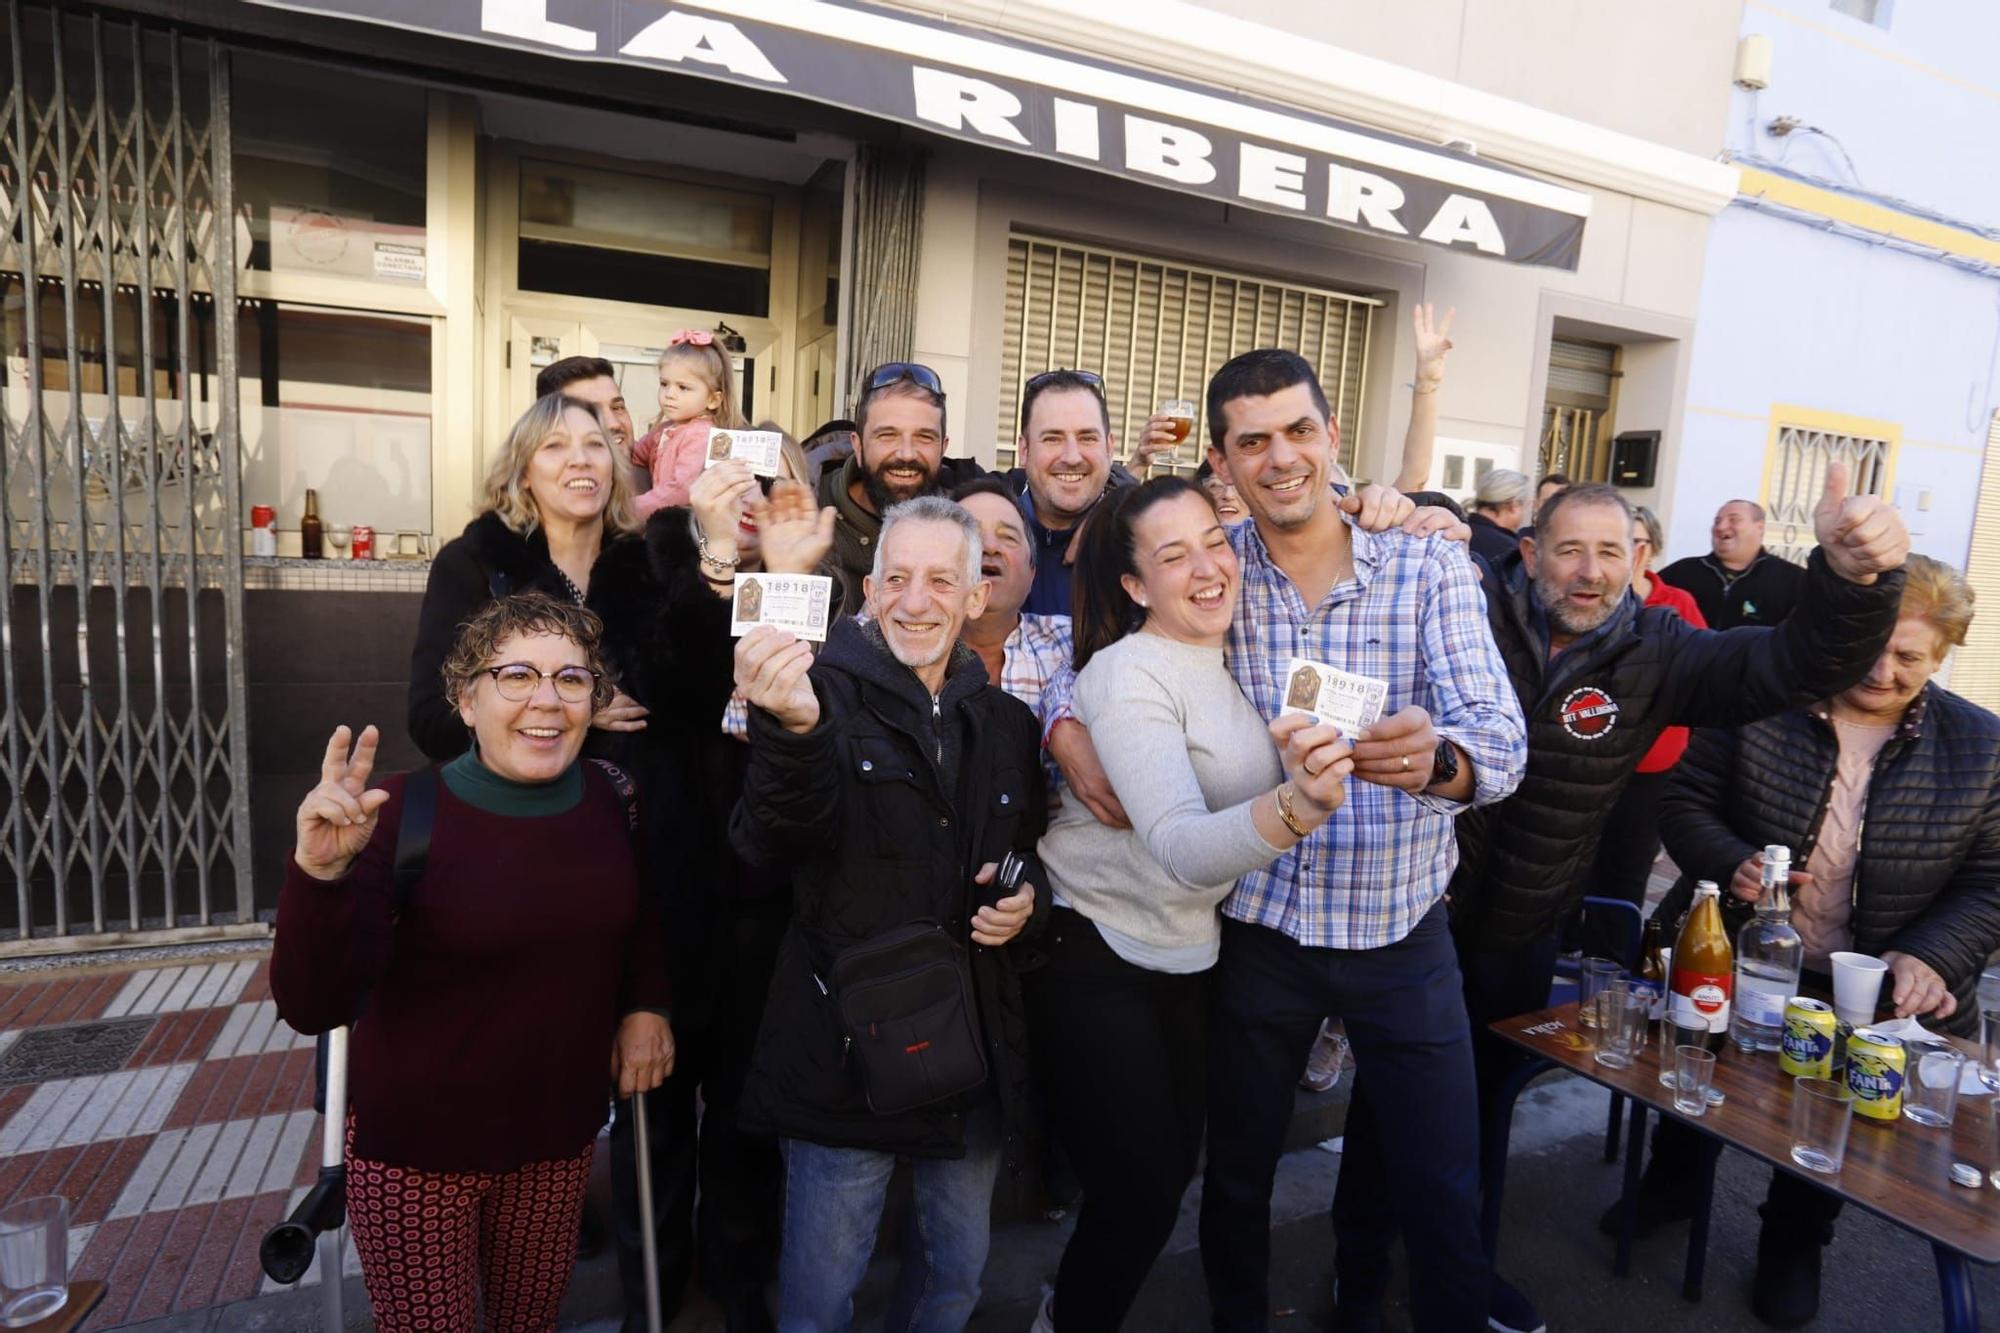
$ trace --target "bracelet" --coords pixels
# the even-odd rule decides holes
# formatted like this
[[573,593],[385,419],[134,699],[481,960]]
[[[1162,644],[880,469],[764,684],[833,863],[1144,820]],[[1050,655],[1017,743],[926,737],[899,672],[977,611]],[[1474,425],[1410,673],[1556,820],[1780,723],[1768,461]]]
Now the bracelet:
[[705,571],[701,571],[701,577],[712,586],[721,587],[734,587],[734,576],[726,577],[719,577],[711,575]]
[[1440,376],[1429,380],[1418,380],[1412,383],[1413,392],[1418,395],[1434,394],[1440,389],[1444,377]]
[[697,521],[694,525],[694,536],[699,558],[702,562],[722,569],[735,570],[740,564],[740,556],[734,555],[726,559],[715,557],[710,552],[705,534]]
[[1279,785],[1275,790],[1276,803],[1281,820],[1292,834],[1302,842],[1308,837],[1310,831],[1299,822],[1293,808],[1293,784],[1288,781]]

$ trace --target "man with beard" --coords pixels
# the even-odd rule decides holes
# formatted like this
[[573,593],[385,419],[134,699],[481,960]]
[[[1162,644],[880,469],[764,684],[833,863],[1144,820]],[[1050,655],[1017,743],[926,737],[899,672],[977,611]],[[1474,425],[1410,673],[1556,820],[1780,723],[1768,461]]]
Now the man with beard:
[[598,357],[573,356],[561,359],[543,368],[537,375],[535,392],[538,399],[558,390],[597,407],[608,440],[624,465],[629,466],[630,449],[634,436],[633,422],[614,367],[608,360]]
[[1658,573],[1666,583],[1691,593],[1711,627],[1723,629],[1744,625],[1775,625],[1790,615],[1798,599],[1804,574],[1800,567],[1763,549],[1766,520],[1764,508],[1751,501],[1739,499],[1727,502],[1718,510],[1711,528],[1712,553],[1680,559]]
[[[1589,887],[1599,839],[1620,791],[1663,728],[1672,724],[1733,727],[1837,694],[1867,673],[1895,626],[1909,541],[1901,518],[1878,498],[1849,496],[1847,468],[1832,465],[1814,518],[1817,541],[1794,614],[1778,627],[1699,631],[1665,608],[1645,609],[1630,591],[1632,513],[1619,491],[1602,484],[1573,485],[1545,501],[1516,558],[1499,563],[1488,589],[1488,618],[1529,726],[1527,775],[1508,800],[1468,812],[1458,820],[1459,867],[1451,882],[1452,922],[1475,1041],[1484,1127],[1492,1099],[1514,1060],[1487,1024],[1546,1005],[1557,951],[1557,927]],[[1343,1280],[1353,1257],[1386,1256],[1388,1216],[1377,1191],[1387,1188],[1371,1157],[1349,1146],[1336,1200],[1335,1222]],[[1496,1280],[1493,1328],[1536,1329],[1542,1322],[1519,1292]]]
[[838,614],[851,616],[863,608],[862,580],[873,567],[883,512],[895,504],[949,490],[985,472],[975,460],[944,458],[947,443],[945,393],[935,370],[915,362],[891,362],[877,367],[866,377],[856,413],[856,448],[839,467],[822,471],[817,484],[818,503],[836,510],[835,536],[819,572],[833,577],[840,592]]

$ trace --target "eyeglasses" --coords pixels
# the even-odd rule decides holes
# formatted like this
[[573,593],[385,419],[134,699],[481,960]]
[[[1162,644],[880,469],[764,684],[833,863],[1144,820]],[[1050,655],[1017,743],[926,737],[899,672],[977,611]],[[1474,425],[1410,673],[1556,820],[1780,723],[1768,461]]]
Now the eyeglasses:
[[941,380],[935,371],[923,364],[911,362],[890,362],[879,366],[868,376],[865,386],[866,391],[872,392],[903,381],[909,381],[942,399],[946,396]]
[[565,703],[583,703],[593,696],[602,673],[582,666],[568,666],[553,672],[544,672],[527,663],[509,663],[485,668],[485,672],[493,677],[497,691],[503,699],[518,702],[531,699],[544,679],[553,681],[557,697]]

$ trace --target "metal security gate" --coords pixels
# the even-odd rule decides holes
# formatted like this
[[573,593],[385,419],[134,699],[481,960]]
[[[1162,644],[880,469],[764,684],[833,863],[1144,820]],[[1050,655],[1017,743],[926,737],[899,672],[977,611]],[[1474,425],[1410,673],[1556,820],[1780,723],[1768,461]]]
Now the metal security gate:
[[9,580],[0,608],[0,887],[0,955],[220,933],[252,921],[237,410],[236,230],[232,223],[227,64],[218,46],[165,30],[10,3],[4,32],[7,85],[0,107],[0,298],[4,298],[4,367],[0,367],[0,551]]

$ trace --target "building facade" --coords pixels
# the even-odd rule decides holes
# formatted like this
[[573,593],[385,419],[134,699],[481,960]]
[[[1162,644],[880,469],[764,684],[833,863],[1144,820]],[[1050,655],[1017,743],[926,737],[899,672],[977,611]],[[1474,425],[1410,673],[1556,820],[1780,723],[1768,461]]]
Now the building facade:
[[1749,0],[1741,19],[1751,85],[1733,89],[1721,146],[1741,172],[1740,194],[1714,221],[1702,287],[1681,454],[1673,465],[1667,517],[1671,558],[1705,551],[1712,514],[1731,498],[1754,499],[1767,507],[1767,545],[1796,559],[1812,546],[1811,515],[1830,459],[1849,462],[1857,488],[1891,499],[1909,524],[1915,549],[1968,571],[1985,606],[1970,643],[1951,665],[1950,683],[1988,707],[2000,706],[2000,623],[2000,551],[2000,433],[2000,180],[1970,165],[1987,159],[2000,128],[2000,86],[1988,55],[2000,42],[2000,11],[1980,3],[1917,4],[1901,0]]
[[[1494,464],[1609,476],[1618,436],[1651,436],[1662,477],[1674,475],[1711,219],[1736,195],[1736,172],[1711,156],[1724,133],[1739,6],[1471,6],[1428,0],[1387,7],[970,0],[937,6],[545,0],[142,0],[57,11],[15,0],[4,35],[14,85],[0,118],[0,293],[5,306],[6,710],[0,717],[0,950],[28,951],[257,929],[289,847],[292,811],[336,722],[381,724],[390,769],[418,760],[402,733],[409,644],[429,554],[470,520],[487,460],[549,361],[581,352],[613,361],[642,426],[652,412],[654,359],[675,328],[712,328],[733,351],[747,414],[801,433],[847,412],[857,375],[883,359],[924,360],[946,381],[954,454],[1010,462],[1021,381],[1056,365],[1098,369],[1127,439],[1163,398],[1196,397],[1217,364],[1252,345],[1295,346],[1318,364],[1355,476],[1394,475],[1409,408],[1414,303],[1459,309],[1434,482],[1464,493]],[[381,559],[299,560],[298,523],[309,488],[327,525],[372,525]],[[252,506],[275,509],[279,556],[246,556]]]

